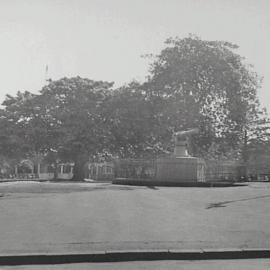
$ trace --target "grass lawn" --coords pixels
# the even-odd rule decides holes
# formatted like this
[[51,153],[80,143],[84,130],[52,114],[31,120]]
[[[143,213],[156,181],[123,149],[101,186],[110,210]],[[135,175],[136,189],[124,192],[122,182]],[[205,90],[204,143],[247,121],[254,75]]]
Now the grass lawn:
[[230,248],[270,248],[270,183],[250,183],[246,186],[220,188],[154,187],[119,186],[105,183],[0,183],[0,232],[1,236],[0,247],[0,254],[83,252],[105,250],[166,249]]

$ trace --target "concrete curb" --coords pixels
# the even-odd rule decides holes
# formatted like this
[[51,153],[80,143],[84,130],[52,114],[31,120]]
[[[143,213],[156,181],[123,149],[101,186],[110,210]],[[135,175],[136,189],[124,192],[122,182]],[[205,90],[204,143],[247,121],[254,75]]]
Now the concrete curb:
[[129,250],[117,251],[104,251],[87,253],[43,254],[32,254],[10,255],[0,255],[0,265],[32,265],[57,264],[80,263],[103,262],[113,262],[136,261],[172,260],[204,260],[245,259],[266,258],[270,258],[270,249],[214,249],[183,250],[135,250],[127,251]]

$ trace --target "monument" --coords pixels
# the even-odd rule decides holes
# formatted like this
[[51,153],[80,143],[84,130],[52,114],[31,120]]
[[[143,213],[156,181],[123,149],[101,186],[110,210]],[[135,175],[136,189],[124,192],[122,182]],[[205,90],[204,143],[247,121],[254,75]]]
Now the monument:
[[195,134],[199,133],[199,130],[196,128],[191,130],[175,132],[173,135],[174,143],[174,151],[173,155],[157,159],[156,178],[157,181],[170,182],[205,182],[205,163],[203,159],[195,157],[190,156],[188,152],[188,148],[190,137]]
[[[173,135],[174,145],[174,152],[164,157],[156,159],[153,162],[145,161],[138,162],[138,160],[128,160],[125,162],[119,160],[117,168],[117,176],[115,180],[113,180],[113,184],[141,185],[174,186],[203,186],[207,185],[205,178],[205,163],[203,159],[191,156],[188,151],[190,140],[192,135],[199,133],[199,129],[191,129],[191,130],[175,132]],[[147,170],[152,172],[150,174],[146,174]]]
[[177,157],[190,157],[190,155],[188,153],[189,140],[189,136],[199,133],[199,131],[197,128],[186,131],[182,131],[176,132],[173,134],[174,145],[175,143],[174,152],[174,156]]

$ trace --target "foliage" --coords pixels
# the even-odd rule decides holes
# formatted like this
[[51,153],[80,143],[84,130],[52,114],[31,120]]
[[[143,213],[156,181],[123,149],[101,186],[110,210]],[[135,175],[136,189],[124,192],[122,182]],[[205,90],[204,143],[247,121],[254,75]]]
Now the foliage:
[[[78,166],[82,166],[85,161],[89,159],[89,156],[94,155],[103,150],[108,141],[107,131],[103,114],[103,104],[110,94],[110,90],[112,83],[97,81],[76,77],[74,78],[64,78],[57,81],[52,81],[42,89],[39,98],[39,105],[49,123],[49,130],[53,140],[47,145],[48,149],[57,153],[57,157],[64,161],[75,161],[75,172]],[[75,177],[82,178],[82,175],[75,175]]]
[[240,56],[235,52],[238,47],[231,43],[219,41],[204,41],[195,36],[189,36],[188,38],[180,39],[168,39],[166,43],[167,47],[161,51],[161,53],[155,57],[150,70],[150,75],[146,87],[150,99],[159,100],[160,117],[160,121],[169,129],[187,129],[193,127],[199,126],[201,130],[200,135],[194,138],[194,152],[201,155],[206,155],[213,148],[213,144],[221,147],[214,147],[215,151],[214,155],[220,155],[234,151],[239,154],[239,147],[243,143],[245,132],[251,128],[252,124],[260,119],[261,113],[257,96],[257,90],[260,86],[260,79],[250,66],[246,64],[244,58]]
[[110,157],[119,157],[123,158],[155,156],[162,153],[170,153],[173,149],[172,134],[176,131],[199,127],[200,133],[191,138],[191,151],[194,155],[206,157],[242,157],[244,161],[248,159],[248,153],[251,146],[263,145],[269,139],[267,114],[260,106],[257,95],[257,90],[260,86],[260,78],[237,52],[237,46],[227,42],[202,40],[193,35],[183,39],[177,38],[167,40],[166,47],[152,61],[147,81],[143,83],[133,82],[118,89],[112,90],[113,83],[92,80],[79,77],[67,78],[48,82],[37,95],[27,92],[19,92],[13,97],[8,94],[0,112],[0,154],[11,160],[30,157],[37,162],[44,156],[49,163],[55,163],[55,169],[58,162],[63,161],[75,162],[75,179],[81,180],[84,163],[89,160],[106,160]]
[[[33,95],[28,92],[22,93],[19,92],[16,97],[8,96],[3,104],[5,107],[2,114],[6,116],[1,121],[7,125],[14,125],[10,129],[16,136],[15,143],[27,146],[22,152],[26,155],[32,156],[38,156],[42,153],[50,161],[75,161],[83,162],[91,155],[95,154],[103,149],[107,142],[107,133],[102,114],[103,103],[110,93],[109,89],[112,85],[112,83],[92,81],[92,80],[76,77],[74,78],[64,78],[56,81],[52,81],[42,89],[39,95]],[[17,157],[19,151],[22,147],[13,146],[17,152],[13,154]],[[7,128],[4,136],[12,140]],[[8,152],[12,155],[11,148],[12,144],[11,141]],[[1,142],[6,143],[2,137]]]
[[136,82],[133,82],[128,85],[115,90],[113,94],[106,104],[108,119],[107,123],[110,131],[110,144],[108,150],[116,156],[123,158],[126,157],[138,157],[145,156],[156,150],[151,148],[151,140],[153,136],[154,122],[154,116],[150,102],[146,99],[146,95],[140,84]]
[[7,95],[6,99],[3,103],[4,108],[0,112],[0,127],[1,131],[0,138],[0,150],[2,155],[9,159],[19,160],[26,157],[32,151],[35,146],[33,146],[33,142],[29,136],[29,131],[34,132],[41,132],[37,129],[40,128],[34,124],[29,128],[30,118],[30,114],[31,106],[29,106],[29,101],[35,96],[28,92],[18,92],[16,96],[14,97]]

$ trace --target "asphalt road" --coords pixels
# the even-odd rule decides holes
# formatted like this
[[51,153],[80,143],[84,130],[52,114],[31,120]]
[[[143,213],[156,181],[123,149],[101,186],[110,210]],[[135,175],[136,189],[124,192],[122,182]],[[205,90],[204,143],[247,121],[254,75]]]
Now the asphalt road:
[[103,250],[185,249],[214,248],[270,248],[270,183],[253,183],[246,186],[220,188],[142,187],[84,183],[77,184],[59,183],[0,183],[0,233],[1,237],[0,246],[0,254],[92,252]]
[[110,263],[90,263],[58,265],[46,265],[40,266],[36,265],[30,266],[31,265],[23,266],[9,266],[1,267],[0,265],[0,270],[127,270],[125,269],[134,270],[142,269],[147,270],[212,270],[254,270],[270,270],[270,259],[254,259],[252,260],[230,260],[222,261],[224,260],[202,261],[164,261],[142,262],[132,262]]

